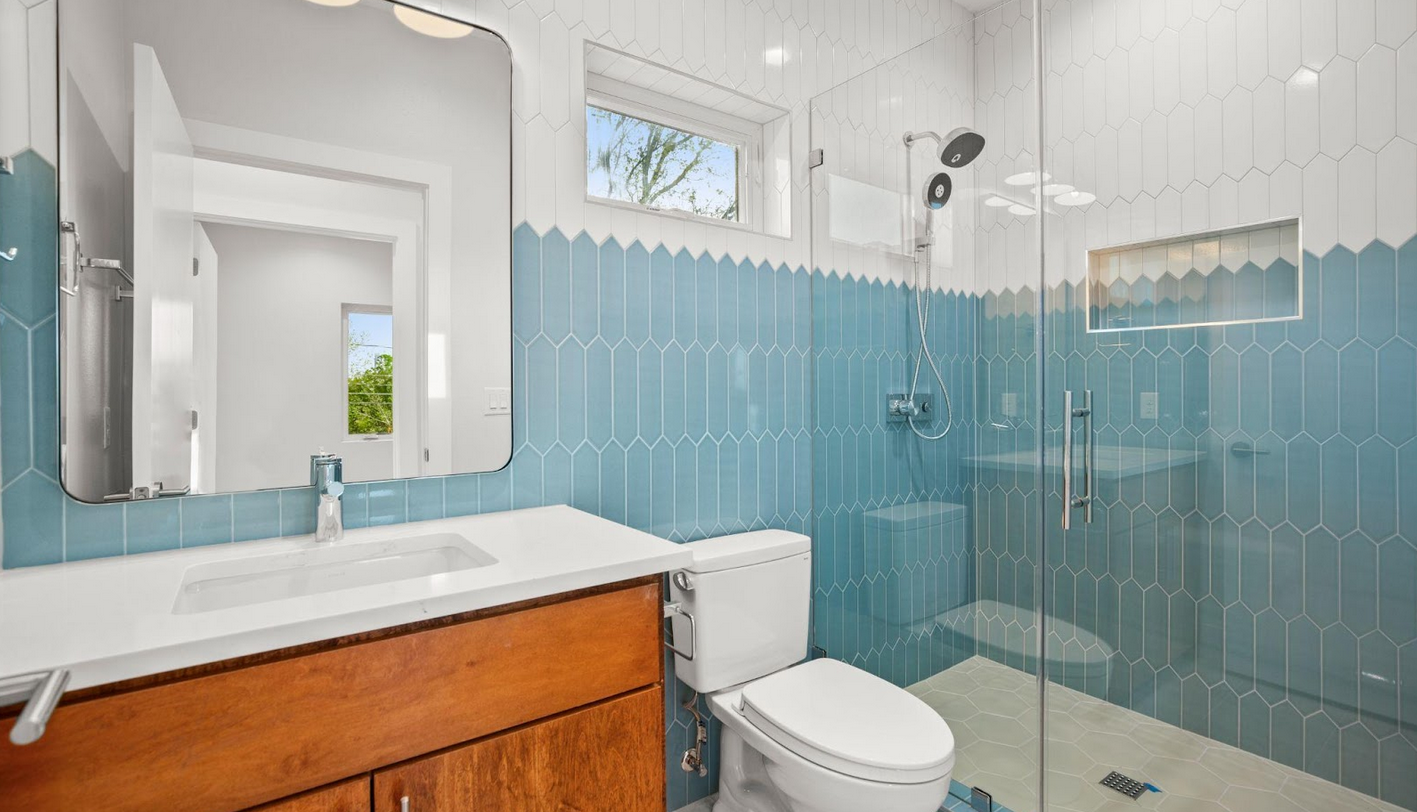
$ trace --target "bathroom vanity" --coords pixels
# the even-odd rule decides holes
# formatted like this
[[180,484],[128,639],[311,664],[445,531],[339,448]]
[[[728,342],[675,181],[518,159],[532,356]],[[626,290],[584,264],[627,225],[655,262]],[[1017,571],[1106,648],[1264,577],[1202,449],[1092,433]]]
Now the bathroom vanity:
[[[71,667],[72,686],[36,743],[0,745],[0,810],[149,810],[326,812],[452,810],[659,810],[664,798],[664,694],[661,574],[688,561],[678,546],[562,506],[350,532],[349,549],[454,535],[476,546],[488,560],[480,566],[414,578],[183,612],[191,574],[236,561],[256,581],[254,562],[309,560],[309,540],[281,540],[0,573],[0,670]],[[16,708],[0,713],[0,725],[7,731]],[[45,648],[33,626],[56,635]]]

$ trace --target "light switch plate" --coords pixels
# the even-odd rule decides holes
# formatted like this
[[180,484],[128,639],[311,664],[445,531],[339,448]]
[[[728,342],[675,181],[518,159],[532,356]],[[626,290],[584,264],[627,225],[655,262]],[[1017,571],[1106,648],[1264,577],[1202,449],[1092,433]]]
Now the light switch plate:
[[510,415],[511,409],[511,392],[510,388],[489,387],[485,389],[487,400],[486,415]]

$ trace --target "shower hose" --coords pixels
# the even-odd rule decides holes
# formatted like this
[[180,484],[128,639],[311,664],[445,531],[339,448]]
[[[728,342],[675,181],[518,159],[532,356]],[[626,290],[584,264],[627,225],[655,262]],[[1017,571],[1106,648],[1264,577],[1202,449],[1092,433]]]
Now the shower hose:
[[[910,389],[907,400],[910,405],[906,417],[911,430],[920,438],[931,441],[943,439],[952,429],[952,404],[947,385],[934,357],[928,348],[927,337],[930,314],[930,302],[932,287],[932,244],[926,243],[922,250],[915,253],[915,303],[920,342],[920,349],[916,356]],[[943,430],[936,434],[927,433],[916,426],[915,421],[921,410],[914,405],[922,369],[922,361],[926,361],[938,384],[945,407],[945,422]],[[923,252],[925,269],[923,283],[921,278],[920,261]]]

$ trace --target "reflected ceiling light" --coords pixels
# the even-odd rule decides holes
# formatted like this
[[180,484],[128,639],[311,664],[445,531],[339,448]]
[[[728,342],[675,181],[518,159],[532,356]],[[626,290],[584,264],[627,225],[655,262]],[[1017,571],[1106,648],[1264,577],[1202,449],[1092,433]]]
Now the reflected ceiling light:
[[470,25],[401,5],[395,5],[394,13],[398,20],[412,30],[431,37],[449,39],[465,37],[475,29]]
[[319,5],[333,7],[344,7],[354,5],[360,2],[360,0],[310,0],[308,1]]
[[1042,193],[1046,196],[1050,197],[1074,191],[1074,187],[1066,184],[1047,184],[1042,187]]
[[[1037,175],[1032,172],[1024,172],[1007,177],[1004,182],[1009,185],[1014,186],[1029,186],[1034,185],[1037,181]],[[1044,173],[1042,178],[1045,182],[1051,179],[1051,175]]]
[[984,201],[984,205],[995,208],[1002,208],[1012,205],[1012,201],[1002,197],[996,196],[991,196]]
[[1020,217],[1032,216],[1036,213],[1034,209],[1020,204],[1013,204],[1009,206],[1008,211],[1013,214]]
[[1057,205],[1064,206],[1083,206],[1088,205],[1096,201],[1096,195],[1087,192],[1079,191],[1071,191],[1059,195],[1053,198],[1053,202]]

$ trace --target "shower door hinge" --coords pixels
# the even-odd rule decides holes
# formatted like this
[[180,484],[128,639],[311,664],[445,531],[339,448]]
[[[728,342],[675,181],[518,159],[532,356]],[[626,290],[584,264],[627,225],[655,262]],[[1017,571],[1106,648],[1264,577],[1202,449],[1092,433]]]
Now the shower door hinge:
[[427,447],[423,451],[423,457],[425,462],[430,462],[430,451]]
[[192,261],[192,274],[194,277],[199,275],[200,267],[200,262],[199,258],[194,257]]
[[15,171],[13,158],[9,156],[0,156],[0,175],[13,175]]
[[809,169],[813,169],[822,166],[824,163],[824,149],[814,149],[809,152]]
[[190,416],[191,430],[194,431],[198,430],[199,426],[199,412],[197,409],[193,409]]

